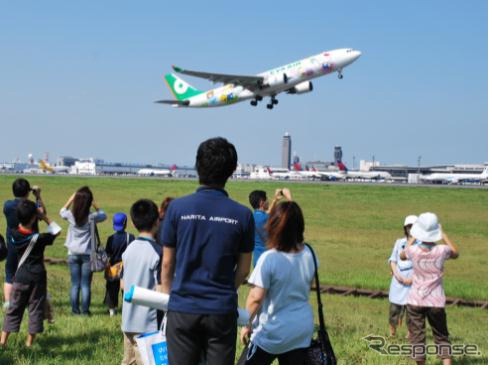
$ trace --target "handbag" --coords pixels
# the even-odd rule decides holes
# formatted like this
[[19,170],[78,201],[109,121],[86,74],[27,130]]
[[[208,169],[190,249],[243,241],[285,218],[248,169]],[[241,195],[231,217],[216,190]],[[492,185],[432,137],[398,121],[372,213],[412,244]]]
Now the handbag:
[[7,246],[4,239],[2,235],[0,233],[0,261],[2,261],[6,259],[8,252]]
[[[120,262],[118,262],[113,265],[108,264],[105,269],[105,279],[108,281],[116,281],[121,279],[122,272],[123,268],[123,264],[121,260]],[[127,233],[126,240],[126,246],[130,245],[129,244],[129,233]]]
[[148,365],[169,365],[168,361],[167,342],[165,332],[165,328],[167,320],[167,316],[164,317],[159,330],[138,335],[135,339],[143,364]]
[[99,272],[104,271],[108,263],[109,259],[105,251],[100,244],[100,240],[97,228],[94,219],[89,219],[90,223],[91,243],[90,264],[92,272]]
[[313,338],[310,346],[307,350],[307,360],[306,364],[313,365],[337,365],[337,360],[326,329],[323,313],[323,308],[321,300],[320,288],[317,263],[316,257],[313,249],[309,244],[305,243],[305,244],[312,253],[315,269],[315,278],[319,320],[319,328],[317,332],[317,337]]

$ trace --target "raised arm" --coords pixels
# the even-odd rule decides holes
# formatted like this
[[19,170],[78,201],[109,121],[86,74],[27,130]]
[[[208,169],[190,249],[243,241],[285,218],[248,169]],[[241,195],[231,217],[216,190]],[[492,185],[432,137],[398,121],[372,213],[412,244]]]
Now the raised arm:
[[446,233],[442,232],[442,238],[447,246],[451,249],[451,253],[450,257],[451,259],[455,259],[458,258],[459,254],[458,248],[457,247],[448,237]]
[[75,197],[75,193],[73,194],[72,194],[63,207],[63,208],[67,209],[71,206],[73,202]]

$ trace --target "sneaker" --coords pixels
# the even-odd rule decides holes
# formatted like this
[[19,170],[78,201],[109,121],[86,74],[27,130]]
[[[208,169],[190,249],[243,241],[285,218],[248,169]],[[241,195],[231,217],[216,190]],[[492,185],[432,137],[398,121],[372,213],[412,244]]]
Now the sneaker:
[[117,313],[116,309],[115,308],[111,308],[110,310],[109,308],[109,313],[110,317],[112,317],[116,315]]

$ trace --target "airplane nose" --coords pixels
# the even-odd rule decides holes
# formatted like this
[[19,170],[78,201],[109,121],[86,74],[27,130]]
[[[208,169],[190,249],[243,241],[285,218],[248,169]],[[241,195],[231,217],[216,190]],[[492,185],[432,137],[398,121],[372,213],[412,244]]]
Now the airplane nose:
[[357,60],[361,55],[362,54],[361,51],[355,50],[354,51],[354,60]]

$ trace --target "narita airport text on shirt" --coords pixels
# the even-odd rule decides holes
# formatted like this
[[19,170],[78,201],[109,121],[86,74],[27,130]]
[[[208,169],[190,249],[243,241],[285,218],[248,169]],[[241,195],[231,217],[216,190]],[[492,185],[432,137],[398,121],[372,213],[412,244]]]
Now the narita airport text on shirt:
[[[233,219],[225,217],[214,216],[210,216],[207,221],[217,222],[221,222],[229,224],[237,225],[238,224],[238,220]],[[180,219],[183,220],[198,220],[202,221],[207,220],[206,216],[197,214],[191,214],[189,215],[182,215]]]

